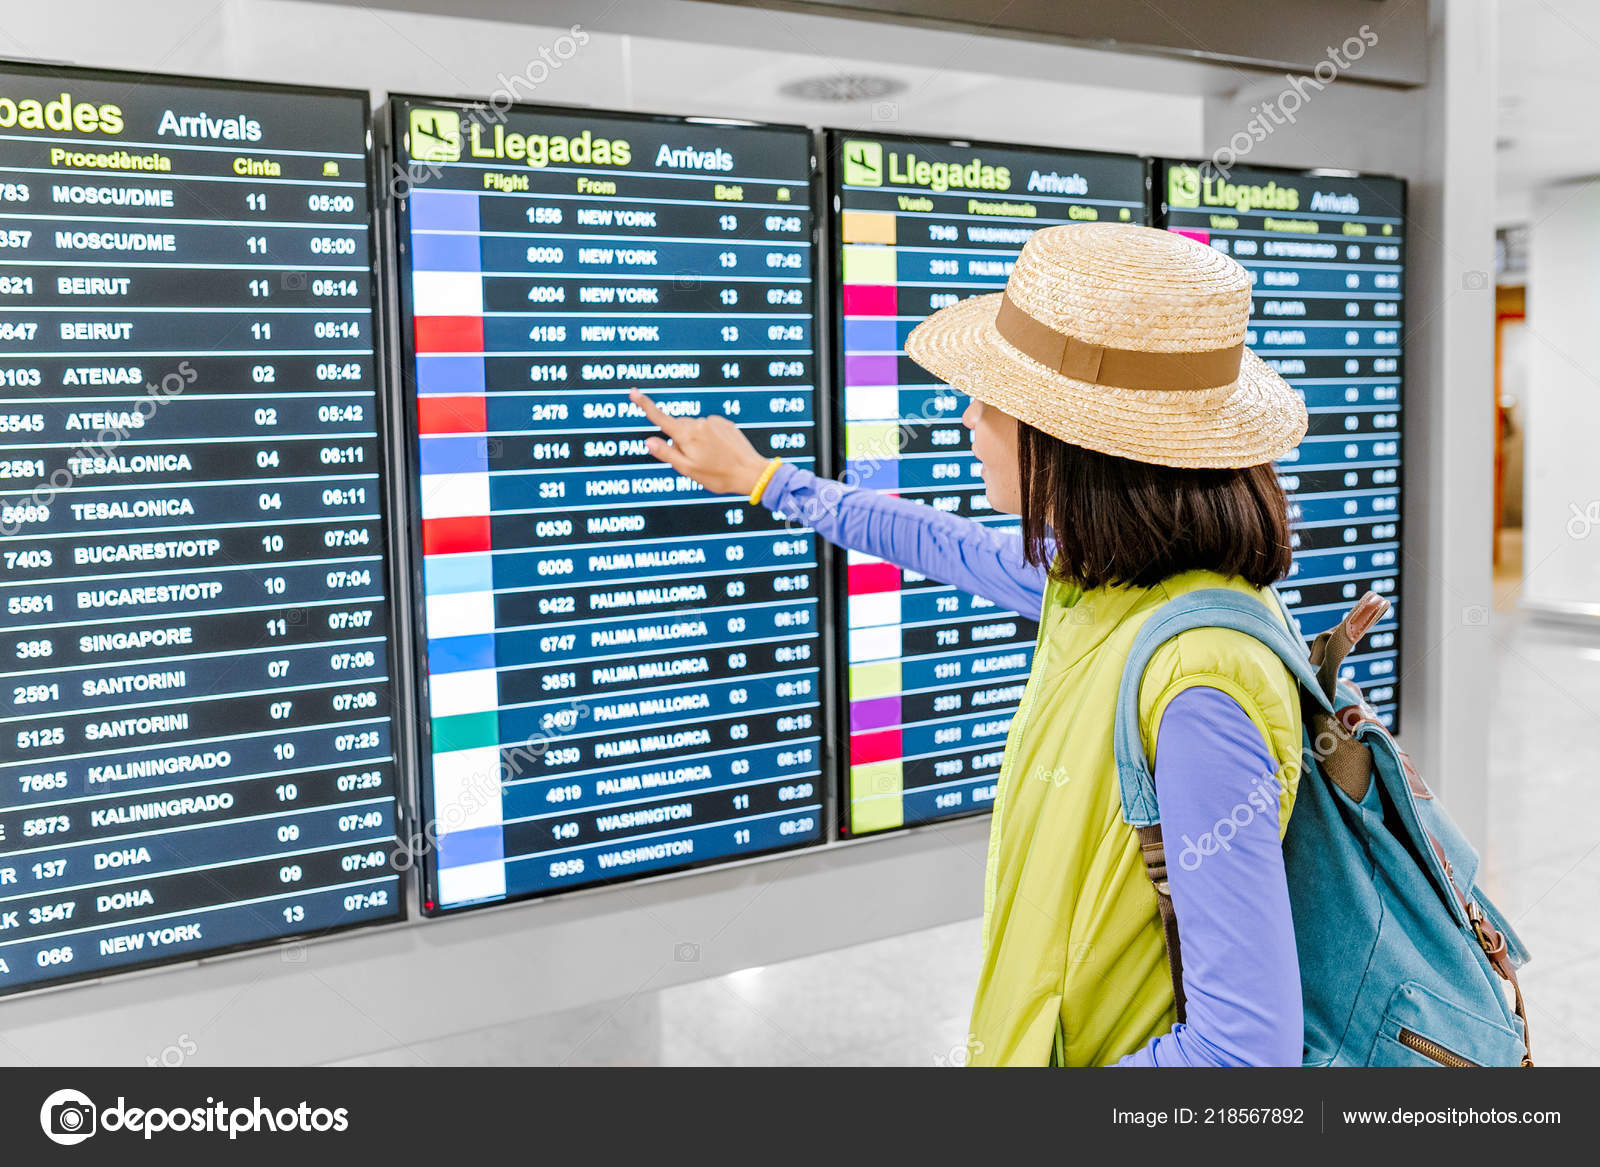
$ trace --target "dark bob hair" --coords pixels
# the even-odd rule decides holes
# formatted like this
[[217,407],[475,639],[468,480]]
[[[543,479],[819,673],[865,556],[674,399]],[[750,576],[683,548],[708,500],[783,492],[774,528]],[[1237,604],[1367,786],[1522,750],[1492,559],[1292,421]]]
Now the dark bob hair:
[[1292,549],[1286,496],[1271,463],[1238,469],[1177,469],[1103,454],[1070,444],[1017,421],[1024,555],[1029,564],[1044,565],[1050,557],[1046,537],[1053,532],[1057,550],[1049,574],[1088,590],[1111,585],[1154,586],[1172,575],[1196,569],[1241,577],[1258,588],[1286,577],[1290,569]]

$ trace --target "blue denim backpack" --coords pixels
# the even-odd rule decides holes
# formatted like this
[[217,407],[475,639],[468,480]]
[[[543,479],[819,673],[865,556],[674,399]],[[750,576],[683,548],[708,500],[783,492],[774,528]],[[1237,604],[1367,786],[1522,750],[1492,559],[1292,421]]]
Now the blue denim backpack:
[[1155,787],[1144,754],[1138,723],[1138,688],[1153,653],[1168,640],[1189,628],[1224,627],[1248,634],[1275,651],[1299,682],[1305,726],[1298,793],[1282,845],[1301,975],[1305,1025],[1303,1064],[1317,1066],[1532,1066],[1525,1010],[1515,971],[1529,958],[1519,939],[1475,883],[1480,857],[1438,803],[1352,680],[1338,676],[1344,657],[1388,609],[1388,602],[1370,591],[1338,626],[1320,634],[1309,650],[1280,600],[1281,624],[1260,601],[1238,591],[1207,589],[1182,595],[1150,617],[1133,643],[1119,693],[1114,745],[1125,820],[1137,830],[1163,922],[1180,1022],[1184,1017],[1180,943],[1168,888]]

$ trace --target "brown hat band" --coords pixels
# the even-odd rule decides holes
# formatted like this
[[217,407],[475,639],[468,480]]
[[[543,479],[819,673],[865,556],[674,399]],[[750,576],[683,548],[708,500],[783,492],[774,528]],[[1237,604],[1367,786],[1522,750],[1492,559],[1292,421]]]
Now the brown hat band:
[[1151,352],[1102,346],[1058,331],[1028,314],[1003,293],[994,326],[1001,336],[1021,352],[1049,368],[1074,379],[1101,385],[1151,391],[1191,391],[1209,389],[1232,383],[1237,380],[1244,351],[1243,343],[1224,349],[1193,352]]

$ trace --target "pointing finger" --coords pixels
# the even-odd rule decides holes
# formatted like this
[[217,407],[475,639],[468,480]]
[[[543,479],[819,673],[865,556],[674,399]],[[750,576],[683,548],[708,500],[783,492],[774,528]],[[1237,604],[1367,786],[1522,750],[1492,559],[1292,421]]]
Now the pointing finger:
[[630,399],[640,406],[648,419],[671,438],[677,440],[680,436],[680,423],[662,411],[651,398],[635,387],[629,391]]
[[652,454],[661,460],[666,462],[681,473],[687,473],[687,468],[688,459],[681,449],[657,437],[646,438],[646,446]]

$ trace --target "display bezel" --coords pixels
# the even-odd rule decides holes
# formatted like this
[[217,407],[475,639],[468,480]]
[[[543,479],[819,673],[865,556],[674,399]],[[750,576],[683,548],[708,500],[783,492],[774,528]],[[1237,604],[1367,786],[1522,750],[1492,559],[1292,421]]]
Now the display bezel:
[[[1130,221],[1149,226],[1152,217],[1151,158],[1141,154],[956,137],[948,138],[830,127],[821,131],[826,144],[823,159],[828,205],[828,254],[830,265],[842,275],[842,238],[843,187],[838,158],[842,138],[865,138],[941,148],[1004,150],[1068,158],[1111,159],[1138,164],[1142,183],[1142,216]],[[832,637],[836,671],[835,699],[836,753],[835,797],[840,839],[865,839],[883,837],[990,814],[993,806],[970,806],[959,811],[856,834],[851,825],[849,672],[847,619],[849,602],[846,558],[842,552],[835,555],[830,589],[835,596],[836,621]],[[843,316],[843,279],[830,280],[828,314],[830,337],[827,414],[830,428],[828,447],[837,453],[842,472],[845,431],[845,362]]]
[[[396,194],[390,200],[390,232],[397,289],[394,356],[404,439],[408,577],[410,587],[413,648],[410,660],[415,708],[414,798],[420,854],[414,855],[419,913],[437,919],[523,903],[557,900],[618,885],[647,883],[710,869],[774,860],[800,851],[827,846],[833,839],[831,824],[835,813],[829,754],[835,670],[825,627],[817,636],[819,694],[815,705],[820,724],[818,799],[822,806],[818,837],[733,857],[714,857],[631,874],[625,873],[564,887],[511,894],[447,907],[437,903],[435,850],[426,837],[433,810],[431,730],[428,687],[427,638],[421,533],[420,436],[417,431],[416,358],[410,278],[410,226],[409,199]],[[823,457],[826,360],[818,341],[823,291],[821,260],[823,245],[817,141],[811,128],[795,124],[620,111],[540,103],[513,103],[494,105],[496,113],[557,117],[664,126],[711,127],[724,130],[793,133],[802,136],[809,158],[809,174],[804,184],[811,198],[813,390],[818,465]],[[484,109],[483,99],[398,93],[389,95],[384,114],[388,132],[386,161],[400,174],[409,174],[409,162],[403,158],[407,111],[414,105]],[[820,622],[826,619],[827,585],[826,541],[807,532],[817,542],[816,596]]]
[[[361,177],[367,188],[367,238],[372,277],[370,287],[375,425],[379,481],[380,529],[386,542],[383,552],[387,597],[385,631],[387,645],[393,812],[396,836],[387,843],[391,848],[402,846],[408,834],[409,808],[403,793],[408,783],[401,742],[400,696],[406,686],[402,674],[408,663],[399,649],[395,566],[398,560],[389,487],[395,477],[388,444],[395,419],[390,416],[383,299],[384,272],[379,262],[378,153],[374,147],[372,98],[367,90],[67,65],[0,59],[0,73],[58,79],[69,85],[75,79],[117,84],[217,90],[246,94],[264,93],[356,102],[362,114],[364,164]],[[321,929],[293,932],[211,948],[200,954],[190,952],[150,958],[0,989],[0,999],[6,1001],[117,978],[127,974],[197,965],[238,956],[317,942],[360,930],[398,926],[409,920],[407,876],[399,870],[392,913]]]
[[[1405,601],[1408,572],[1403,548],[1406,529],[1405,510],[1408,488],[1406,468],[1409,424],[1406,409],[1409,394],[1408,383],[1406,323],[1410,314],[1410,254],[1409,183],[1404,177],[1386,173],[1347,170],[1340,168],[1292,168],[1241,163],[1230,171],[1301,180],[1323,177],[1370,183],[1395,183],[1401,231],[1400,337],[1397,376],[1400,391],[1397,406],[1401,419],[1397,440],[1398,460],[1395,490],[1401,504],[1395,513],[1397,556],[1395,570],[1396,587],[1391,597],[1395,605],[1394,622],[1396,668],[1393,682],[1396,687],[1391,733],[1400,734],[1405,706],[1402,661],[1408,623]],[[1154,224],[1170,231],[1171,208],[1167,200],[1167,172],[1171,166],[1189,166],[1203,171],[1212,163],[1167,157],[1153,158],[1151,201]]]

